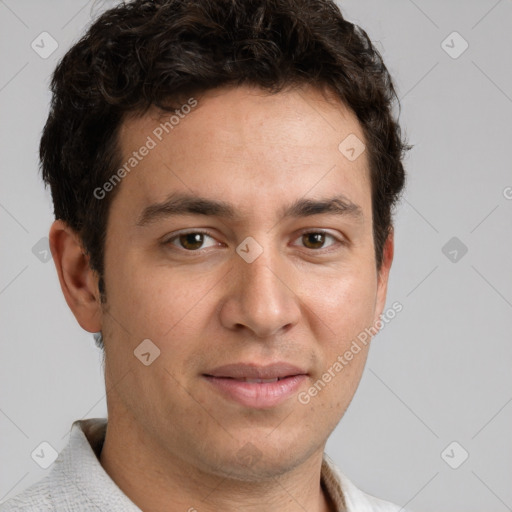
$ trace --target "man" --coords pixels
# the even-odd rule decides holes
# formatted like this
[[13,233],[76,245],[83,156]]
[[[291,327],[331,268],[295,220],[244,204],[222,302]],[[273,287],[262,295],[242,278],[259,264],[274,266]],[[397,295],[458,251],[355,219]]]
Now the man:
[[366,494],[355,487],[324,454],[325,443],[348,407],[362,374],[370,342],[360,335],[379,323],[385,307],[388,276],[393,257],[392,208],[404,186],[403,154],[406,148],[391,112],[395,94],[390,76],[364,31],[344,20],[336,5],[327,0],[137,0],[104,13],[58,65],[52,82],[53,100],[40,145],[44,181],[51,186],[56,219],[50,230],[51,249],[64,296],[81,327],[94,334],[104,354],[108,418],[75,421],[69,441],[47,477],[2,506],[0,510],[142,510],[150,512],[275,511],[395,511],[401,508]]

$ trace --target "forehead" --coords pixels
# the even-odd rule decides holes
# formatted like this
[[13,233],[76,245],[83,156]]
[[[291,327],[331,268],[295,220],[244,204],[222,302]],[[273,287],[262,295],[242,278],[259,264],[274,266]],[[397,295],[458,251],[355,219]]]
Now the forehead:
[[354,113],[349,109],[327,89],[323,90],[306,86],[284,90],[278,93],[270,93],[259,88],[250,86],[214,88],[194,97],[184,97],[174,101],[172,109],[168,112],[152,107],[142,116],[130,116],[123,121],[120,132],[120,144],[125,154],[130,153],[148,134],[164,145],[172,139],[181,136],[185,137],[194,132],[195,137],[189,137],[186,149],[194,145],[201,146],[205,144],[222,148],[227,146],[233,148],[249,143],[285,147],[291,144],[305,148],[330,146],[352,132],[364,141],[364,136],[361,126]]
[[141,117],[125,119],[120,129],[119,144],[124,164],[145,146],[150,147],[124,179],[119,195],[140,208],[150,202],[162,201],[171,193],[177,191],[238,201],[240,208],[259,205],[256,198],[266,198],[268,207],[273,201],[277,209],[284,196],[295,197],[343,193],[366,209],[370,206],[370,190],[367,152],[363,151],[359,157],[351,161],[344,152],[343,140],[355,141],[364,148],[364,133],[355,115],[333,96],[312,87],[289,90],[274,94],[253,87],[244,86],[216,89],[175,103],[177,111],[165,112],[152,108]]

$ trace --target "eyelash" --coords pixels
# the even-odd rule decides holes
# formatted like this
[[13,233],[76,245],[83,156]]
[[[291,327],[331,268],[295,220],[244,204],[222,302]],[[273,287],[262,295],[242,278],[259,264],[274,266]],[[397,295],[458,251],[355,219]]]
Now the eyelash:
[[[323,252],[326,250],[332,250],[331,248],[337,245],[342,246],[346,245],[346,242],[339,239],[327,231],[320,229],[311,229],[300,233],[296,239],[298,239],[309,234],[323,234],[334,240],[334,243],[326,247],[322,247],[318,249],[313,249],[305,247],[303,248],[317,253]],[[200,229],[197,229],[178,233],[167,239],[162,243],[165,245],[172,245],[177,248],[177,249],[187,253],[200,253],[206,249],[189,250],[182,247],[172,244],[172,240],[177,240],[181,235],[196,234],[202,234],[214,239],[216,238],[208,232]]]

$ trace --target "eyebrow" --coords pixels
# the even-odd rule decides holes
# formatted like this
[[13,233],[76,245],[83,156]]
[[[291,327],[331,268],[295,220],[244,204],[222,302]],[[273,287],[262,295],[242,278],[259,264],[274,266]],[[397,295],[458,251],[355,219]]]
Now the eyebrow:
[[[142,227],[168,217],[183,215],[192,215],[215,216],[227,219],[234,220],[242,218],[232,205],[226,202],[187,194],[173,194],[163,202],[153,204],[144,208],[135,224]],[[280,213],[280,219],[292,217],[304,217],[328,213],[345,216],[359,222],[363,221],[364,215],[361,207],[351,201],[341,193],[333,197],[324,199],[308,199],[302,198],[283,208]]]

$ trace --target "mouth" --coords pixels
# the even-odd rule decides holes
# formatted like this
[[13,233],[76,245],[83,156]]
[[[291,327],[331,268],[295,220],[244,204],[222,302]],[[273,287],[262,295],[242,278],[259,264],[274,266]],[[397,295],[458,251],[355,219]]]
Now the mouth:
[[212,390],[227,400],[250,408],[263,409],[275,407],[283,402],[296,393],[309,376],[306,370],[287,363],[278,363],[262,366],[251,364],[240,363],[222,366],[203,374],[203,378],[211,385]]
[[238,379],[239,378],[227,377],[219,377],[222,378],[226,378],[235,380],[243,382],[258,383],[270,383],[277,382],[284,379],[288,378],[290,376],[286,376],[284,377],[278,377],[269,379],[247,378],[249,377]]

